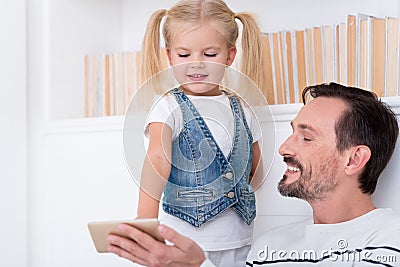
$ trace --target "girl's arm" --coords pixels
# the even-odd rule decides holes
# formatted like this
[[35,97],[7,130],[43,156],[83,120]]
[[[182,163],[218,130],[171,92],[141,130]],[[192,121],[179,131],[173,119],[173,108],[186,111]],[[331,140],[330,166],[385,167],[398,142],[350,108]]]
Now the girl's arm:
[[263,170],[261,152],[258,141],[252,144],[252,165],[249,180],[251,183],[255,191],[260,186],[263,180]]
[[158,216],[159,205],[160,199],[171,170],[171,154],[172,132],[171,128],[165,124],[160,122],[149,123],[149,129],[150,139],[146,157],[143,165],[140,184],[139,199],[137,215],[138,218],[157,218]]

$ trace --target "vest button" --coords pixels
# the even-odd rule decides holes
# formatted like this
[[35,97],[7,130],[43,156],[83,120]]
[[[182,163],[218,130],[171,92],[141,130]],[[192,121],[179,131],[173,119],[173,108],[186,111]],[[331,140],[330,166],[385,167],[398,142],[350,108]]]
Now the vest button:
[[227,172],[225,175],[226,178],[228,179],[232,179],[233,177],[233,173],[231,172]]
[[233,197],[234,199],[235,193],[231,191],[231,193],[230,191],[227,195],[227,197],[232,199]]

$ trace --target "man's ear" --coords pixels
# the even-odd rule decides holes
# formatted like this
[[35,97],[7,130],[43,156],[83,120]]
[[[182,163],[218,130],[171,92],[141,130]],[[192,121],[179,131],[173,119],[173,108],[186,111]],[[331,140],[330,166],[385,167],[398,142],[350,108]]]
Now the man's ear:
[[348,175],[352,175],[356,173],[361,171],[369,160],[371,156],[371,151],[369,147],[364,145],[360,145],[350,149],[348,155],[348,160],[347,164],[345,168],[345,173]]

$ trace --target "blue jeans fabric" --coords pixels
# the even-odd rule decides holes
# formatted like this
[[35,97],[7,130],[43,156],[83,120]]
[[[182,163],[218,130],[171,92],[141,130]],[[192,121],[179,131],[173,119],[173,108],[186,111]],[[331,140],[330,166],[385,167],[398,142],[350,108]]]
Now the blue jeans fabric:
[[238,97],[234,95],[229,95],[230,104],[235,122],[234,127],[233,145],[229,155],[225,157],[212,135],[204,120],[186,95],[180,90],[176,88],[168,92],[174,95],[181,110],[183,119],[183,128],[172,144],[172,162],[170,175],[164,191],[162,206],[164,211],[185,221],[197,227],[205,223],[231,206],[244,220],[248,225],[252,222],[256,214],[254,191],[249,183],[249,178],[252,162],[252,145],[253,139],[244,114],[243,108]]

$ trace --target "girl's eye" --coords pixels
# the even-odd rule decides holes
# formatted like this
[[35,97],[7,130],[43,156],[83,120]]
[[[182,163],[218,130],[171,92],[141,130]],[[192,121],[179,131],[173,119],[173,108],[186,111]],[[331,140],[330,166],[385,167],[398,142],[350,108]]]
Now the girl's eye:
[[204,55],[208,57],[216,57],[217,54],[215,53],[205,53]]
[[191,55],[189,54],[178,54],[178,57],[182,57],[183,58],[188,57]]

